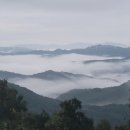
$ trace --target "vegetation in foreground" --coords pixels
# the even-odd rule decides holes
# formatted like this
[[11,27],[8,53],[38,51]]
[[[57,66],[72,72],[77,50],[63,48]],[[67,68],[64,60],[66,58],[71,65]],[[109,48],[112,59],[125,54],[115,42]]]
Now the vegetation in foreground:
[[[40,114],[30,113],[27,109],[27,104],[23,96],[17,94],[19,93],[14,89],[8,87],[8,84],[6,80],[1,80],[0,83],[0,130],[112,130],[111,126],[109,122],[105,120],[102,120],[94,129],[94,124],[93,120],[85,116],[81,111],[81,102],[78,100],[74,98],[75,99],[67,100],[65,101],[60,104],[60,110],[54,114],[55,115],[50,116],[44,111]],[[117,130],[130,130],[130,123],[127,125],[116,127],[114,128]]]

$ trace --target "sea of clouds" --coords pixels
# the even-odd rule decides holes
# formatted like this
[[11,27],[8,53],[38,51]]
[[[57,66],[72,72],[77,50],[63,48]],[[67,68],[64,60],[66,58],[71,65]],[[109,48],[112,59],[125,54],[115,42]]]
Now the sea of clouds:
[[[78,79],[73,81],[59,80],[55,81],[51,81],[39,79],[30,78],[24,79],[10,79],[10,81],[16,84],[20,85],[29,89],[41,95],[52,97],[54,98],[58,96],[62,93],[66,92],[72,89],[96,88],[97,87],[103,88],[112,86],[119,85],[129,80],[130,72],[130,61],[115,63],[100,62],[89,64],[84,64],[83,61],[90,60],[96,60],[111,59],[112,57],[105,57],[83,55],[74,54],[70,54],[66,55],[63,55],[51,57],[35,55],[25,55],[5,56],[0,56],[0,70],[3,70],[18,73],[27,75],[34,74],[50,70],[61,72],[60,71],[68,72],[76,74],[83,74],[91,76],[93,76],[93,78],[86,78]],[[113,57],[116,58],[121,58],[119,57]]]

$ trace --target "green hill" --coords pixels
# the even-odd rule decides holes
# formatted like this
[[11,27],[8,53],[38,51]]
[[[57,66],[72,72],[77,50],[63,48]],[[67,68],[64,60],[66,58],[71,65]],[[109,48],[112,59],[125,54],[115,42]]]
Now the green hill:
[[100,106],[112,104],[126,104],[130,101],[128,101],[130,94],[130,81],[127,81],[129,82],[123,84],[119,86],[104,88],[87,89],[80,89],[72,90],[68,92],[63,94],[56,98],[63,101],[64,100],[70,99],[75,97],[76,98],[80,100],[81,102],[82,100],[83,105],[96,105]]
[[[95,92],[98,96],[99,94],[99,92],[105,92],[103,93],[105,94],[100,94],[99,99],[98,98],[96,103],[96,95],[95,96],[92,100],[92,97],[91,97],[92,103],[98,104],[100,100],[100,104],[102,100],[102,102],[107,100],[112,101],[115,97],[115,100],[113,100],[114,103],[117,99],[116,97],[118,96],[118,98],[119,99],[117,104],[113,104],[101,106],[91,105],[90,104],[86,105],[84,105],[88,103],[83,103],[82,111],[89,117],[94,119],[95,123],[97,124],[100,120],[105,119],[109,121],[113,126],[118,125],[120,125],[126,123],[130,116],[130,110],[128,106],[124,104],[129,102],[128,101],[124,102],[121,104],[119,104],[119,101],[123,101],[128,97],[129,91],[128,91],[127,95],[125,92],[128,90],[129,90],[129,84],[130,82],[129,82],[117,87],[106,88],[102,89],[96,89],[86,90],[90,93],[92,90],[93,92],[93,94],[91,96],[95,94]],[[21,87],[20,86],[8,83],[8,86],[17,90],[19,94],[24,96],[24,98],[27,102],[28,103],[27,106],[30,112],[40,113],[43,109],[50,114],[54,113],[54,112],[58,111],[60,101],[53,99],[41,96],[25,88]],[[113,97],[114,94],[118,94],[117,96]],[[108,90],[109,90],[107,95],[106,93],[104,93]],[[111,95],[110,94],[109,96],[110,92],[114,93]],[[101,101],[101,96],[104,96],[102,99]],[[82,94],[82,96],[80,97],[86,96]],[[119,93],[115,93],[116,91]],[[83,101],[85,101],[88,99],[86,98],[87,99]],[[125,96],[125,98],[122,97]],[[127,96],[124,95],[126,94]],[[72,97],[67,97],[70,98]],[[90,97],[89,100],[90,102]],[[95,98],[95,102],[94,100]],[[123,91],[124,90],[126,91]]]
[[26,88],[18,86],[19,85],[10,84],[9,82],[8,86],[17,90],[19,94],[24,96],[24,98],[27,102],[27,106],[29,110],[30,111],[34,112],[39,113],[43,110],[44,110],[49,113],[51,114],[55,112],[55,111],[59,109],[59,101],[57,100],[46,97],[41,96],[33,92]]
[[117,104],[119,105],[113,104],[109,105],[103,106],[93,106],[87,105],[83,106],[83,107],[82,111],[89,117],[93,118],[96,124],[100,122],[100,120],[103,120],[104,119],[109,121],[113,126],[118,125],[125,124],[130,118],[130,109],[128,105],[123,105],[119,104],[121,105]]

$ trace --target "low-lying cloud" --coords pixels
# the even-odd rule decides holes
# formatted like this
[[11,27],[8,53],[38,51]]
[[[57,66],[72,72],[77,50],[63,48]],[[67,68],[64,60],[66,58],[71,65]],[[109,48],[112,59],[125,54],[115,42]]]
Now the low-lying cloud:
[[60,80],[54,81],[43,80],[39,79],[29,78],[30,79],[21,80],[13,81],[15,80],[11,81],[19,85],[27,88],[41,95],[53,98],[55,98],[61,94],[66,92],[72,89],[80,89],[97,88],[109,87],[111,86],[118,85],[121,83],[105,79],[81,79],[73,81]]
[[74,54],[67,54],[69,55],[64,55],[53,57],[41,56],[35,55],[31,55],[7,56],[0,56],[0,70],[5,70],[18,73],[27,74],[32,74],[40,72],[43,72],[47,70],[62,71],[72,72],[77,73],[81,73],[85,71],[87,69],[84,69],[82,72],[82,68],[86,68],[81,62],[85,60],[101,59],[105,59],[106,57],[93,56],[89,56]]
[[68,91],[72,89],[92,88],[99,87],[101,88],[106,87],[118,85],[129,80],[130,72],[130,61],[128,61],[116,64],[117,63],[102,63],[104,62],[98,63],[88,64],[83,64],[83,61],[90,60],[97,60],[108,59],[108,57],[88,56],[84,55],[72,54],[67,54],[69,55],[65,55],[53,57],[48,57],[33,55],[10,56],[0,56],[0,70],[10,71],[12,72],[24,74],[28,75],[46,71],[48,70],[61,71],[68,72],[76,74],[81,74],[90,75],[94,77],[92,78],[78,79],[74,81],[61,80],[61,81],[57,80],[53,81],[37,79],[27,78],[29,79],[15,80],[11,80],[12,82],[28,88],[33,91],[41,95],[52,97],[54,97],[54,98],[60,94]]

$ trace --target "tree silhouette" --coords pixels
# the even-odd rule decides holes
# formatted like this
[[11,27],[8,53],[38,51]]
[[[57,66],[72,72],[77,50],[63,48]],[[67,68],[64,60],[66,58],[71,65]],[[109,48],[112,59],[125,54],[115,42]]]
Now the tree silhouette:
[[81,108],[81,102],[74,98],[75,99],[65,101],[60,104],[61,110],[54,115],[48,122],[46,125],[47,130],[86,130],[90,129],[88,130],[93,130],[93,121],[85,116],[80,110]]

